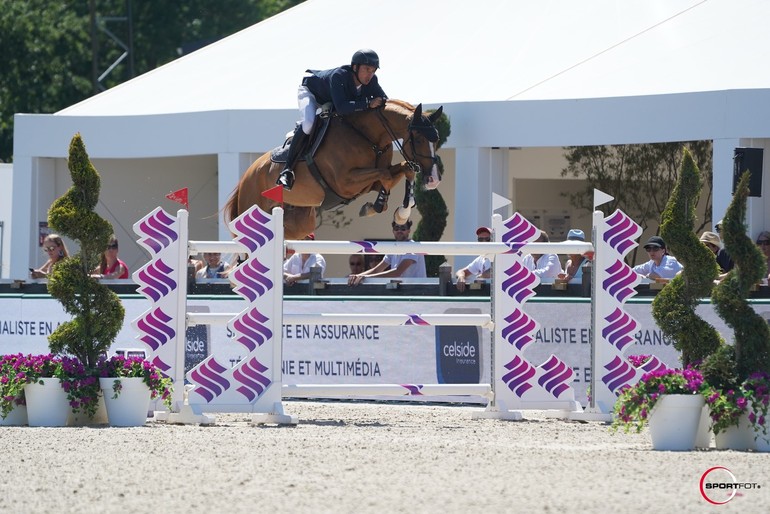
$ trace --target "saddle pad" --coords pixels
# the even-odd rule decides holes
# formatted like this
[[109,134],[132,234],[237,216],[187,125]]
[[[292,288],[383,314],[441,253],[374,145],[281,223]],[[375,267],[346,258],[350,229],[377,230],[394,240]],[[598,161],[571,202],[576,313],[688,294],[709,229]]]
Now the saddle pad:
[[[314,156],[328,129],[332,117],[322,117],[318,116],[316,120],[312,134],[310,135],[312,143],[308,151],[303,153],[299,156],[298,161],[305,161],[307,153]],[[270,156],[272,162],[284,164],[287,160],[287,157],[292,137],[286,139],[283,145],[275,148],[271,151]]]

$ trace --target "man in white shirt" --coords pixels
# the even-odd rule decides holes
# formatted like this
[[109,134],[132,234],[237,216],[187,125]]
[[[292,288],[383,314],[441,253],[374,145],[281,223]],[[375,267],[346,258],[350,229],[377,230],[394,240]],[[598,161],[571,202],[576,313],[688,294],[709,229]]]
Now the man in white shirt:
[[[465,290],[466,280],[469,276],[474,275],[478,278],[489,278],[491,275],[491,260],[485,255],[479,255],[469,264],[456,272],[456,287],[461,292]],[[483,226],[476,230],[477,242],[491,242],[491,229]]]
[[[348,275],[348,285],[355,286],[359,284],[367,277],[388,278],[393,277],[416,278],[423,278],[427,277],[424,256],[410,253],[402,255],[386,255],[383,260],[374,267],[361,273]],[[412,241],[409,237],[412,224],[412,220],[407,220],[406,224],[402,225],[392,222],[392,228],[394,235],[395,241]]]
[[645,243],[644,248],[650,257],[650,260],[633,268],[636,273],[649,279],[656,282],[667,282],[676,276],[683,268],[676,258],[667,254],[664,240],[658,236],[653,236]]

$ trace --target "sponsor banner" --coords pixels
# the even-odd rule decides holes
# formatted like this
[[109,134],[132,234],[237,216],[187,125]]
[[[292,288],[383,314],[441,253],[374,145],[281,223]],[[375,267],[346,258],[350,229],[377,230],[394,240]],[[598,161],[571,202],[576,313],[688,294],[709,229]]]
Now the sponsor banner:
[[[382,326],[373,321],[366,325],[320,325],[288,324],[283,326],[284,349],[282,364],[285,384],[366,384],[389,383],[414,384],[445,383],[490,383],[491,331],[477,327]],[[545,362],[552,353],[574,369],[575,399],[586,404],[586,388],[590,382],[590,302],[570,302],[531,301],[524,305],[526,312],[541,324],[534,340],[525,350],[529,360],[535,364]],[[61,323],[69,319],[57,301],[47,297],[0,297],[0,353],[48,353],[47,337]],[[284,303],[284,313],[406,313],[410,314],[469,313],[489,313],[489,302],[419,300],[405,301],[317,301],[291,300]],[[212,351],[219,361],[234,366],[246,353],[225,326],[199,326],[188,328],[186,346],[186,368],[190,369]],[[680,367],[679,354],[653,321],[649,301],[626,303],[625,308],[640,324],[641,328],[635,335],[636,342],[624,354],[654,354],[670,367]],[[143,348],[129,322],[149,309],[149,302],[141,297],[122,298],[126,313],[126,321],[110,351]],[[239,313],[247,304],[239,299],[207,297],[203,299],[188,297],[188,311]],[[699,305],[698,313],[718,329],[728,342],[732,333],[709,304]],[[755,311],[770,319],[770,304],[754,303]]]

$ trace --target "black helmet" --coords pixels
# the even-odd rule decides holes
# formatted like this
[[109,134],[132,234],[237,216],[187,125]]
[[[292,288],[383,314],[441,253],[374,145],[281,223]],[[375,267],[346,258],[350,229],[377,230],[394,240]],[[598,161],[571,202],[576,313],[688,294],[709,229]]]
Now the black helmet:
[[353,54],[351,61],[351,65],[368,65],[376,67],[374,68],[379,68],[379,58],[376,52],[370,49],[360,49]]

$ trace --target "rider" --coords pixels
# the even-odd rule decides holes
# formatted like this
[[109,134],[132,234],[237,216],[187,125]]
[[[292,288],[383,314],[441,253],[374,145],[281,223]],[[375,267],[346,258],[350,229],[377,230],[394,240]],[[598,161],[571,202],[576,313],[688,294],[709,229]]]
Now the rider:
[[301,120],[295,129],[290,145],[285,167],[275,183],[290,191],[295,181],[293,166],[313,127],[318,106],[331,101],[335,111],[342,115],[371,108],[377,108],[383,105],[387,97],[379,84],[375,74],[379,66],[379,57],[372,49],[360,49],[353,54],[351,64],[327,70],[308,70],[298,90],[298,101]]

